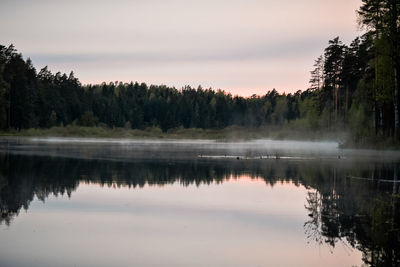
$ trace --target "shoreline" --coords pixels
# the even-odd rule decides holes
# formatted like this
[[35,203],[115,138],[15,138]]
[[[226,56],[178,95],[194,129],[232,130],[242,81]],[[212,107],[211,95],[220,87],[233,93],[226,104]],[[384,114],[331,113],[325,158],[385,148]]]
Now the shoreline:
[[143,129],[109,128],[96,126],[91,127],[72,125],[60,126],[49,128],[33,128],[20,130],[0,131],[0,136],[41,137],[60,137],[93,138],[112,138],[135,139],[173,139],[214,140],[219,141],[223,140],[232,141],[245,141],[262,139],[281,140],[308,141],[332,141],[342,143],[340,140],[344,140],[346,134],[342,133],[338,134],[318,131],[300,131],[290,128],[269,126],[263,126],[256,128],[250,128],[239,126],[232,126],[220,129],[185,128],[181,127],[171,129],[165,133],[159,127],[150,127]]
[[357,143],[350,140],[348,133],[342,132],[303,131],[294,129],[290,127],[274,127],[262,126],[258,128],[248,128],[240,126],[232,126],[221,129],[210,129],[188,128],[179,127],[163,132],[160,128],[152,127],[141,129],[111,128],[101,127],[97,126],[91,127],[72,125],[47,128],[31,129],[4,131],[0,131],[0,137],[20,137],[43,138],[79,138],[140,140],[150,139],[151,140],[188,140],[199,141],[204,140],[222,142],[238,142],[260,140],[290,141],[329,142],[336,142],[338,145],[338,149],[355,149],[360,150],[364,149],[392,151],[400,151],[400,144],[392,142],[391,140],[381,140],[377,137],[373,138],[365,139]]

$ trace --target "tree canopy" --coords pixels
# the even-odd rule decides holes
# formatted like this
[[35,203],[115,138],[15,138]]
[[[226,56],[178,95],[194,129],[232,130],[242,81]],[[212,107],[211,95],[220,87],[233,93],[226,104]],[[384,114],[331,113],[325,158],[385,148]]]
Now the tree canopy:
[[25,60],[21,54],[17,52],[13,45],[0,47],[0,129],[42,128],[63,125],[76,124],[88,126],[101,125],[111,127],[122,127],[138,129],[149,127],[158,127],[165,131],[175,127],[194,128],[222,128],[233,125],[238,125],[246,127],[297,125],[309,130],[335,131],[340,130],[350,130],[353,142],[362,142],[366,140],[389,139],[396,140],[400,139],[399,110],[400,97],[398,92],[400,67],[399,45],[400,27],[399,17],[400,0],[363,0],[358,15],[360,25],[368,30],[348,45],[344,44],[339,37],[332,38],[321,55],[315,62],[311,75],[309,89],[288,94],[270,90],[265,95],[248,97],[233,96],[225,91],[190,87],[186,86],[180,89],[161,85],[148,85],[144,83],[133,82],[127,83],[115,82],[92,85],[82,85],[72,72],[68,74],[58,72],[54,74],[46,67],[37,72],[29,58]]

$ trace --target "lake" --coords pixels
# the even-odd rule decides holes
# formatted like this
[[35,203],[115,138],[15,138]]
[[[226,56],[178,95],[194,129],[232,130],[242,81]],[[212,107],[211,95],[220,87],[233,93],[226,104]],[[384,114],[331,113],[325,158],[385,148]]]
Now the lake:
[[261,140],[236,142],[169,140],[76,139],[72,138],[4,138],[0,139],[0,266],[400,266],[400,201],[398,177],[399,173],[400,153],[393,151],[348,150],[339,148],[336,142],[313,142]]

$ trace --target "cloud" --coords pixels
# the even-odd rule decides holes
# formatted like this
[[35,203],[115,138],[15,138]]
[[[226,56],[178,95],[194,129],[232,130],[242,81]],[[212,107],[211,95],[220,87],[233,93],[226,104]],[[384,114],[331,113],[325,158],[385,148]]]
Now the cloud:
[[33,53],[28,55],[42,63],[48,62],[49,64],[60,63],[80,63],[84,62],[89,63],[124,62],[151,63],[169,63],[174,62],[178,63],[187,62],[215,62],[224,61],[228,62],[235,61],[262,60],[272,60],[288,58],[294,58],[299,55],[310,54],[317,48],[319,44],[318,40],[310,39],[299,40],[298,38],[280,43],[270,42],[272,43],[255,44],[239,47],[234,46],[230,47],[217,46],[204,49],[200,48],[188,49],[161,49],[155,52],[151,49],[140,51],[127,52],[85,53],[68,53],[63,54],[55,53]]
[[[127,1],[123,0],[109,1],[101,0],[59,1],[39,0],[35,1],[19,0],[11,1],[5,0],[0,2],[0,32],[3,44],[7,45],[12,43],[26,56],[30,56],[38,67],[49,65],[55,71],[65,71],[74,70],[81,80],[90,82],[110,79],[114,80],[133,76],[140,80],[171,82],[179,86],[192,83],[204,82],[214,87],[231,88],[240,88],[247,82],[250,87],[258,86],[263,87],[272,86],[282,90],[289,84],[286,80],[293,79],[290,83],[297,88],[306,89],[309,72],[315,58],[322,53],[329,40],[339,35],[347,43],[357,35],[356,17],[355,12],[362,0],[298,0],[223,0],[217,1],[205,0],[201,1],[189,0]],[[272,85],[269,81],[278,78],[285,79]],[[170,81],[187,81],[184,84]],[[187,73],[188,69],[197,73]],[[173,71],[165,72],[166,67]]]

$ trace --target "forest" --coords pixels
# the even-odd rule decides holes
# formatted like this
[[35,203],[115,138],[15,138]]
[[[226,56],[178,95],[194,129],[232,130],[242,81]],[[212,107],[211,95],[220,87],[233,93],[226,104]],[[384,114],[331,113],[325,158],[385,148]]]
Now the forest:
[[116,81],[108,83],[83,85],[73,73],[52,73],[47,66],[37,71],[30,58],[25,59],[12,45],[6,46],[0,44],[0,131],[4,132],[34,128],[46,128],[71,125],[132,128],[143,129],[150,127],[158,127],[164,132],[177,128],[222,129],[234,125],[250,128],[269,127],[276,129],[287,127],[304,131],[341,132],[345,131],[351,133],[348,142],[355,144],[364,144],[388,141],[394,144],[398,143],[400,138],[399,114],[400,32],[400,0],[363,0],[362,5],[357,12],[360,27],[364,29],[363,34],[347,45],[342,42],[339,37],[333,38],[312,67],[309,89],[288,94],[270,90],[264,95],[255,95],[246,98],[223,91],[186,86],[180,89],[163,85],[151,85],[135,82],[125,83]]

